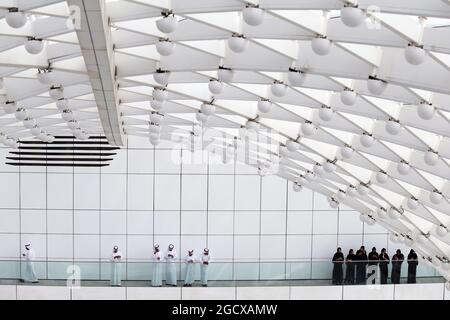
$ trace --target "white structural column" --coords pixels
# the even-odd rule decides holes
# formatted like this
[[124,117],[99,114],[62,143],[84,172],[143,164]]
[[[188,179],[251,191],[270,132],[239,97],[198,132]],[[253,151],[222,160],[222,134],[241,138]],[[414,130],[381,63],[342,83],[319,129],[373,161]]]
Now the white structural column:
[[80,16],[80,27],[77,31],[77,33],[93,90],[104,132],[110,144],[117,146],[123,146],[125,142],[125,138],[118,108],[119,103],[117,92],[117,83],[115,79],[115,68],[113,46],[111,39],[111,31],[109,25],[108,18],[105,13],[105,0],[68,0],[69,5],[79,8]]

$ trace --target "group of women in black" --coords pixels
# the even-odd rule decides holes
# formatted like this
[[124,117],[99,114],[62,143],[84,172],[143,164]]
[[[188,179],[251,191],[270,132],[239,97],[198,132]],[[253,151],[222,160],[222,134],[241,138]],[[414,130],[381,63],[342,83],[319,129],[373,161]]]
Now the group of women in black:
[[[374,246],[368,255],[363,245],[356,253],[351,248],[345,260],[341,248],[337,248],[337,251],[334,255],[332,260],[333,264],[332,282],[334,285],[351,284],[366,284],[367,280],[375,285],[377,276],[376,272],[379,271],[379,284],[387,284],[388,278],[388,265],[392,261],[391,275],[391,284],[399,284],[401,275],[401,267],[404,260],[404,256],[399,248],[393,256],[391,261],[384,247],[379,254]],[[407,258],[408,268],[408,274],[407,283],[416,283],[416,274],[418,262],[418,256],[412,248]],[[345,264],[345,279],[343,265]]]

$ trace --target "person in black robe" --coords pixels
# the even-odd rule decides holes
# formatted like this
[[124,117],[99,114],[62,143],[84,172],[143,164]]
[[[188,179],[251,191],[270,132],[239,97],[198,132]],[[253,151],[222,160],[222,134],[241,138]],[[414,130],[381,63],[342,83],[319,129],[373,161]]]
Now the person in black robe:
[[366,269],[368,257],[364,246],[360,246],[362,247],[356,252],[356,284],[364,284],[366,280]]
[[392,264],[391,279],[391,283],[394,284],[398,284],[400,283],[401,273],[401,266],[404,260],[404,255],[402,254],[400,249],[398,249],[395,254],[392,258]]
[[418,261],[418,257],[414,250],[412,248],[409,253],[407,259],[408,268],[408,272],[407,283],[416,283],[416,277]]
[[332,284],[337,285],[341,285],[343,281],[343,270],[344,256],[342,252],[341,248],[337,248],[337,252],[334,255],[332,259],[333,264],[332,283]]
[[[368,264],[369,266],[373,266],[372,268],[376,269],[375,270],[369,271],[368,276],[369,277],[374,275],[377,276],[378,268],[377,268],[379,260],[379,255],[377,252],[375,247],[373,247],[371,252],[369,253],[368,258],[369,263]],[[374,284],[376,283],[376,279],[372,279],[371,283]]]
[[354,262],[356,257],[353,249],[350,249],[348,254],[346,258],[346,264],[345,283],[348,284],[354,284],[355,280],[355,267]]
[[387,284],[388,274],[388,266],[390,259],[385,248],[383,248],[380,253],[379,258],[380,281],[381,284]]

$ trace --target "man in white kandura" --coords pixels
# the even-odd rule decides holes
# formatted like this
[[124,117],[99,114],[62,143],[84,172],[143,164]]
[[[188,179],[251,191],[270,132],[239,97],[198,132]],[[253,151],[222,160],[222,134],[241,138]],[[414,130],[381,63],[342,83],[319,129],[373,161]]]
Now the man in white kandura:
[[122,254],[119,250],[118,246],[117,245],[113,247],[113,251],[111,257],[111,274],[110,285],[113,286],[121,286],[121,264]]
[[176,263],[176,252],[173,244],[168,245],[168,250],[165,257],[166,261],[166,285],[175,286],[177,285]]
[[154,246],[153,257],[153,267],[152,280],[152,284],[151,282],[152,287],[161,287],[162,285],[162,270],[163,256],[159,248],[159,244],[155,244]]
[[22,254],[23,257],[25,257],[25,268],[22,280],[24,282],[38,283],[39,282],[34,268],[34,263],[35,255],[34,251],[31,246],[31,244],[26,244],[25,247],[25,253]]
[[199,261],[198,260],[196,256],[194,256],[194,249],[193,251],[192,249],[188,251],[188,255],[185,258],[186,268],[185,277],[185,281],[184,286],[187,287],[191,287],[194,282],[195,272],[195,263]]
[[201,272],[201,282],[202,286],[206,287],[207,286],[208,270],[210,259],[209,249],[207,248],[205,248],[201,257],[201,266],[200,264]]

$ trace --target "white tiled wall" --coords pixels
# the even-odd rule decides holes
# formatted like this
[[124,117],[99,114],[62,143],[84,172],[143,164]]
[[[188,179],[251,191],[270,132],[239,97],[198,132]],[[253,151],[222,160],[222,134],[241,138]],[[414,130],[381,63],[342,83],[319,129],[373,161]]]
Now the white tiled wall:
[[360,245],[386,247],[392,253],[396,248],[389,243],[386,231],[378,227],[369,227],[360,222],[358,212],[331,209],[324,197],[305,189],[300,193],[292,192],[292,184],[276,176],[259,177],[254,168],[241,164],[223,164],[210,158],[210,164],[180,164],[180,155],[184,159],[192,157],[188,151],[174,150],[167,144],[154,149],[145,139],[130,138],[129,147],[119,150],[111,166],[106,168],[37,168],[0,166],[0,259],[17,259],[25,242],[31,241],[39,259],[101,260],[108,257],[113,245],[118,244],[128,261],[150,259],[153,243],[158,242],[163,248],[173,242],[181,255],[191,247],[199,252],[206,246],[210,247],[212,256],[216,261],[257,262],[252,265],[225,266],[218,278],[240,275],[253,277],[285,279],[284,264],[260,267],[257,261],[305,261],[303,277],[328,278],[330,265],[327,261],[322,271],[312,272],[311,259],[323,259],[329,261],[337,246],[342,246],[345,252]]

